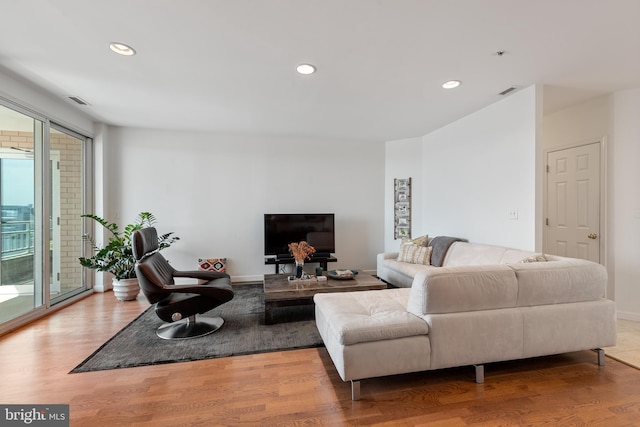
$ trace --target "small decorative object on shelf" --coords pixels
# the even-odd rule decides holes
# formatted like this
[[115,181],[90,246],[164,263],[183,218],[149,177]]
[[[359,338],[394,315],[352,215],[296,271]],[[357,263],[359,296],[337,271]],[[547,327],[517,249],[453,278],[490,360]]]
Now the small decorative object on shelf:
[[354,272],[351,270],[335,270],[335,272],[336,276],[340,277],[349,278],[353,278],[354,276]]
[[330,270],[327,272],[327,276],[332,279],[339,280],[350,280],[356,278],[354,277],[358,274],[357,270],[344,269],[346,270]]
[[295,260],[295,278],[299,279],[303,277],[304,271],[303,271],[305,259],[309,259],[312,254],[316,252],[315,248],[307,243],[306,241],[301,241],[297,243],[293,242],[288,245],[289,252],[291,253]]
[[327,282],[327,277],[325,276],[318,276],[310,275],[305,273],[302,278],[296,278],[293,276],[288,276],[288,279],[289,283],[296,284],[316,283],[321,282]]
[[411,178],[404,179],[394,179],[394,239],[409,238],[411,237]]

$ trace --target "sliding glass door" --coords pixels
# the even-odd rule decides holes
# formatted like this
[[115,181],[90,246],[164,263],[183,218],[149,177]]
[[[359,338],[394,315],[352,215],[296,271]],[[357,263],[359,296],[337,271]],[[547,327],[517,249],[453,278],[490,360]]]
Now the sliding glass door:
[[89,159],[90,139],[51,123],[48,120],[0,103],[0,202],[1,214],[0,239],[0,332],[10,324],[15,325],[22,318],[28,319],[31,314],[48,308],[88,289],[77,257],[83,256],[82,227],[81,214],[90,206],[86,194],[87,157]]
[[84,178],[83,173],[85,138],[66,129],[52,125],[49,133],[50,191],[49,197],[50,265],[50,298],[53,303],[83,291],[85,287],[83,281],[83,271],[78,259],[83,253],[82,231],[83,197]]

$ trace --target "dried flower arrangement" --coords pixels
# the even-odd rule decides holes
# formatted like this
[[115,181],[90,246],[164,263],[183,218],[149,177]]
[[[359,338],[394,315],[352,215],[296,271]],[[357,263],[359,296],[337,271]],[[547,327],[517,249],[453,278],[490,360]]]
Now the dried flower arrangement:
[[312,254],[316,252],[315,248],[307,243],[306,241],[300,241],[299,243],[295,243],[295,242],[288,244],[289,251],[293,256],[297,263],[303,263],[305,259],[308,259]]

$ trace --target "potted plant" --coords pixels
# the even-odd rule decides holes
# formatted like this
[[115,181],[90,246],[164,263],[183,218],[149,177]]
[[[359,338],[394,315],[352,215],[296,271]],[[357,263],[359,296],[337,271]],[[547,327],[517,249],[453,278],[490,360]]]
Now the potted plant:
[[[83,267],[113,274],[114,293],[117,299],[122,301],[135,299],[139,292],[139,286],[134,269],[135,261],[133,254],[131,239],[134,231],[154,225],[156,221],[154,215],[148,212],[141,212],[134,223],[127,225],[121,233],[117,223],[110,223],[104,219],[92,214],[85,214],[80,216],[92,219],[109,231],[111,235],[106,246],[100,247],[95,243],[95,239],[89,234],[84,234],[83,239],[89,242],[95,252],[93,256],[87,258],[83,257],[78,258]],[[158,235],[158,250],[163,250],[179,239],[172,232]]]

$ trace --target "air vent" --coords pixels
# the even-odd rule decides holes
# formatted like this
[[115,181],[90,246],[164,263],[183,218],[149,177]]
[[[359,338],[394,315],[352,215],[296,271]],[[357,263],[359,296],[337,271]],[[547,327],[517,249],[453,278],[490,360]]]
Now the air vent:
[[516,87],[511,87],[499,93],[499,95],[503,95],[503,96],[508,94],[517,89]]
[[89,105],[88,103],[79,97],[75,96],[69,96],[68,98],[80,105]]

